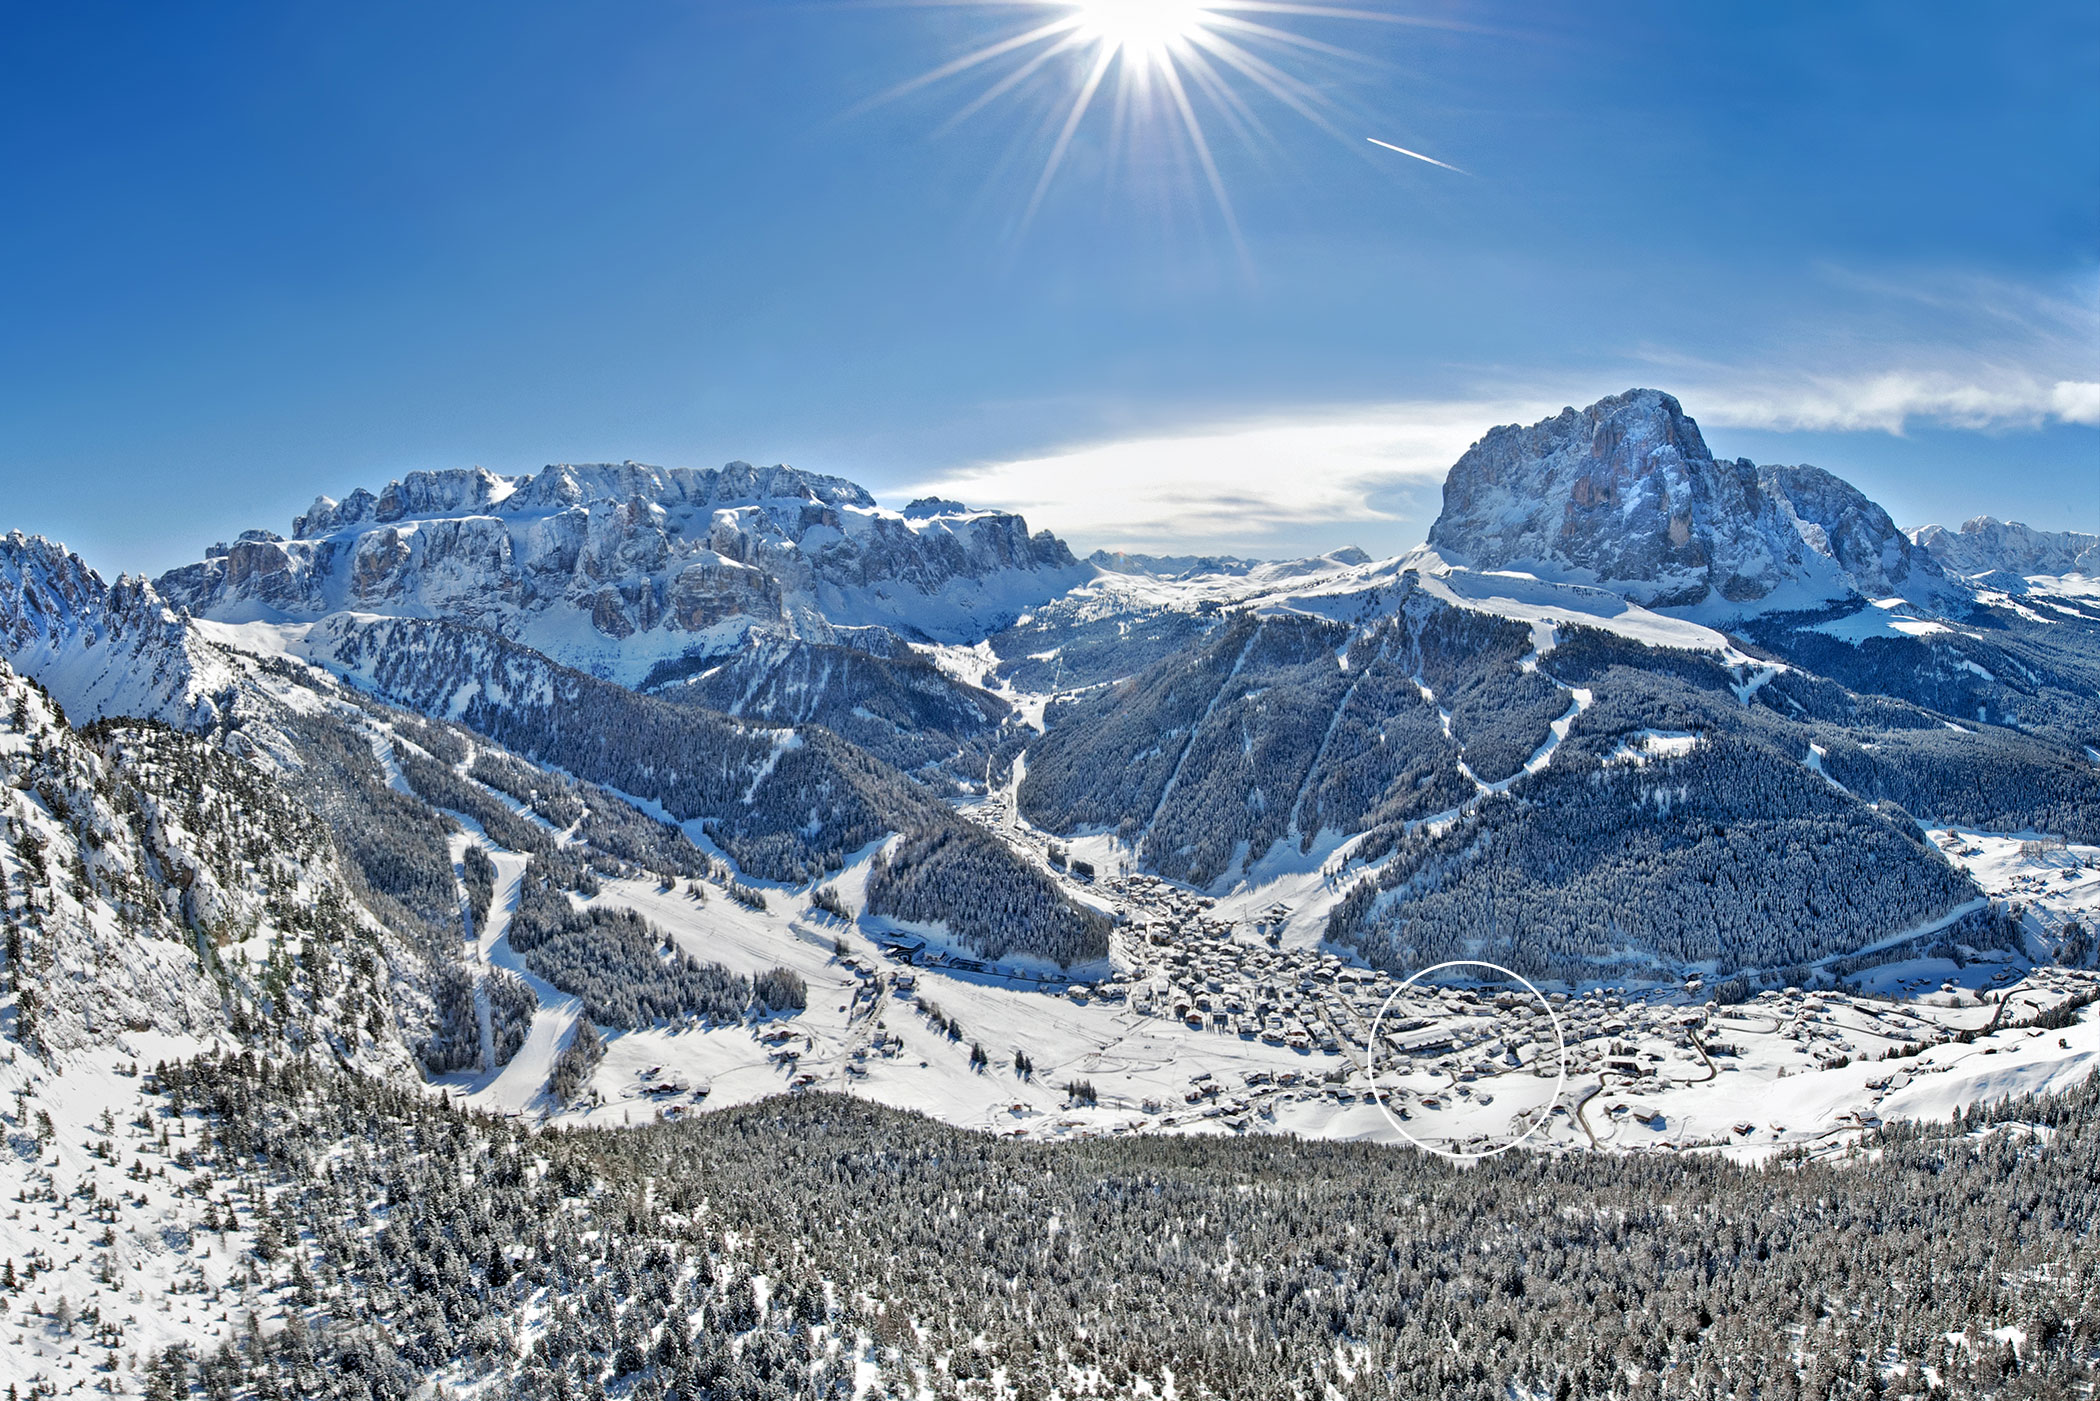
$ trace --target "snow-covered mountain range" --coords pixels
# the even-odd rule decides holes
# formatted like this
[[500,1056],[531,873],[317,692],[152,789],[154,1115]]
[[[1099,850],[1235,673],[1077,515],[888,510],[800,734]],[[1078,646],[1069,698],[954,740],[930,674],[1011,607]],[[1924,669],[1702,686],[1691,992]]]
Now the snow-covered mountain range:
[[1912,542],[1930,552],[1947,572],[1970,576],[1996,573],[2017,576],[2100,576],[2100,535],[2077,532],[2038,530],[2017,522],[2005,523],[1986,515],[1970,519],[1955,532],[1933,524],[1911,531]]
[[[1980,1100],[2074,1085],[2100,1057],[2039,1029],[2090,1027],[2100,867],[2100,594],[2094,538],[1980,520],[1906,533],[1858,490],[1822,469],[1717,461],[1676,399],[1638,389],[1531,425],[1493,428],[1453,466],[1429,542],[1401,558],[1078,557],[1016,516],[930,499],[889,511],[853,482],[788,469],[555,466],[525,478],[440,470],[315,505],[283,537],[256,529],[157,580],[115,579],[44,538],[0,536],[0,881],[5,893],[0,1189],[29,1205],[139,1154],[90,1243],[40,1205],[0,1223],[0,1256],[29,1274],[38,1311],[0,1314],[0,1380],[41,1387],[74,1368],[72,1301],[93,1298],[104,1371],[162,1396],[208,1347],[278,1365],[299,1395],[328,1390],[316,1357],[355,1358],[363,1394],[558,1394],[535,1356],[579,1356],[565,1252],[485,1252],[473,1297],[402,1274],[370,1298],[342,1283],[369,1226],[292,1217],[297,1188],[370,1163],[310,1128],[353,1114],[429,1136],[486,1134],[501,1210],[528,1179],[574,1203],[588,1174],[511,1161],[536,1142],[513,1117],[446,1120],[439,1093],[490,1113],[612,1127],[820,1088],[1028,1137],[1232,1131],[1392,1139],[1368,1072],[1369,1020],[1408,972],[1445,959],[1493,959],[1560,995],[1573,1065],[1542,1146],[1805,1152],[1865,1132],[1872,1113],[1942,1117]],[[876,1376],[887,1353],[745,1309],[754,1262],[715,1257],[711,1361],[646,1351],[631,1308],[608,1376],[715,1375],[719,1394],[759,1394],[766,1348],[818,1349],[801,1374]],[[1509,1121],[1514,1090],[1418,1100],[1458,1144]],[[417,1183],[370,1217],[483,1186],[415,1149]],[[317,1163],[291,1173],[252,1117],[268,1104]],[[1517,1069],[1544,1043],[1531,1023],[1493,1048]],[[131,1309],[132,1356],[110,1341],[117,1308]],[[309,1336],[330,1309],[364,1322]],[[373,1320],[410,1298],[413,1326]]]
[[[1091,898],[1068,874],[1048,876],[1028,833],[1229,896],[1320,866],[1336,876],[1296,927],[1385,963],[1494,945],[1541,976],[1574,976],[1586,959],[1729,969],[1826,958],[1965,902],[1974,892],[1904,837],[1913,816],[2100,837],[2093,754],[2100,751],[2100,604],[2079,582],[2091,543],[1986,521],[1907,535],[1858,490],[1821,469],[1718,462],[1675,398],[1637,389],[1529,426],[1493,428],[1454,464],[1426,547],[1389,561],[1350,551],[1295,562],[1097,556],[1087,561],[1014,515],[934,499],[887,511],[855,483],[789,469],[556,466],[515,479],[477,470],[424,472],[308,510],[286,538],[257,529],[156,581],[103,578],[56,544],[17,534],[0,539],[0,638],[8,664],[43,687],[76,723],[121,715],[165,723],[282,775],[327,769],[297,725],[303,687],[319,685],[468,732],[548,777],[509,789],[590,782],[676,835],[684,862],[809,887],[901,834],[976,829],[966,810],[996,796],[1014,825],[1001,842],[916,841],[943,875],[899,871],[875,896],[967,945],[1015,949],[997,922],[1038,931],[1058,961],[1088,956]],[[1497,876],[1492,843],[1578,851],[1594,806],[1603,831],[1648,834],[1630,860]],[[1690,916],[1678,904],[1718,861],[1748,902],[1804,915],[1743,926],[1725,905]],[[365,883],[410,910],[443,905],[384,866]],[[1645,733],[1681,734],[1662,767],[1615,758]],[[1866,864],[1810,903],[1833,841]],[[954,881],[1015,892],[1003,918]],[[1711,851],[1682,839],[1692,809],[1716,824]],[[1770,828],[1755,854],[1729,848],[1749,823]],[[1650,798],[1664,769],[1680,778],[1671,804]],[[1629,879],[1660,918],[1628,911]],[[1513,933],[1514,911],[1558,933]]]
[[898,511],[880,509],[864,489],[835,477],[736,463],[714,472],[623,464],[552,465],[532,477],[500,477],[478,469],[413,473],[376,494],[361,489],[339,503],[323,497],[294,522],[291,539],[256,529],[157,581],[166,597],[200,617],[229,622],[306,621],[341,612],[454,620],[500,633],[563,663],[627,685],[644,683],[660,669],[730,654],[752,637],[797,638],[826,645],[866,628],[892,629],[920,641],[968,644],[1092,573],[1047,531],[1031,535],[1019,516],[927,498]]
[[[223,727],[257,658],[314,667],[392,705],[470,727],[525,758],[627,793],[756,877],[808,881],[878,836],[923,827],[956,801],[1011,785],[1015,815],[1062,839],[1107,838],[1117,860],[1222,892],[1349,848],[1364,862],[1443,814],[1492,826],[1503,798],[1529,814],[1572,810],[1546,793],[1640,725],[1780,750],[1786,823],[1830,805],[1879,831],[1881,802],[1982,822],[2086,829],[2099,725],[2094,603],[2077,584],[2083,539],[1973,522],[1960,534],[1900,531],[1882,508],[1828,471],[1717,460],[1671,395],[1636,389],[1532,425],[1492,428],[1450,470],[1442,512],[1422,550],[1384,561],[1354,551],[1285,562],[1075,555],[1014,515],[934,499],[887,511],[855,483],[783,467],[554,466],[522,478],[475,470],[413,473],[379,491],[317,501],[285,538],[257,529],[158,580],[109,585],[58,546],[15,535],[0,550],[0,627],[9,658],[81,716],[136,713],[198,731]],[[1545,960],[1622,941],[1656,958],[1670,941],[1631,929],[1600,891],[1599,927]],[[1900,917],[1865,883],[1859,915],[1800,945],[1831,949]],[[1977,743],[1927,753],[1923,736],[1952,723],[1985,725]],[[1375,902],[1416,922],[1435,904],[1417,883]],[[1695,946],[1724,966],[1749,951],[1725,926]],[[1713,771],[1718,814],[1742,813],[1741,773]],[[1572,892],[1566,878],[1533,890],[1557,911]],[[1478,940],[1470,915],[1438,938]],[[1436,868],[1462,886],[1474,858]]]

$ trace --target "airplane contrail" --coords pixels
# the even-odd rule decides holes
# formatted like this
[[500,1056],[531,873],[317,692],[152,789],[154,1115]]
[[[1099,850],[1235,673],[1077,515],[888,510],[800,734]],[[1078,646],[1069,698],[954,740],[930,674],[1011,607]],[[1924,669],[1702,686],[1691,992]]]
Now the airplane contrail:
[[1373,137],[1366,137],[1367,141],[1388,150],[1461,174],[1468,173],[1455,166],[1420,153]]

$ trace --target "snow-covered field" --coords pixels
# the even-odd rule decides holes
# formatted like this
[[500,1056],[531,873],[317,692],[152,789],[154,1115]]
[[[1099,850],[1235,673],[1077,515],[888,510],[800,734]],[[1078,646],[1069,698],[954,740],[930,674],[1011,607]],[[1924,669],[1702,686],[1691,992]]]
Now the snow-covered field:
[[12,1050],[0,1068],[0,1091],[12,1111],[0,1157],[0,1384],[28,1390],[41,1380],[59,1395],[97,1391],[163,1347],[176,1343],[209,1346],[244,1326],[257,1297],[244,1282],[243,1239],[202,1227],[204,1221],[253,1222],[250,1203],[223,1206],[210,1194],[208,1179],[188,1168],[186,1148],[197,1122],[147,1118],[141,1085],[154,1063],[193,1056],[209,1047],[195,1039],[138,1032],[71,1060],[60,1075]]

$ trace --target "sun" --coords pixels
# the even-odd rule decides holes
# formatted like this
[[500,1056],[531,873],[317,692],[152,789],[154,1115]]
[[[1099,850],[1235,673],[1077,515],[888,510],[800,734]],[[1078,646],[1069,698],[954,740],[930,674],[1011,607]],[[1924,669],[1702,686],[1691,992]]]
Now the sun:
[[[1236,243],[1240,233],[1206,120],[1215,120],[1243,145],[1270,141],[1258,104],[1265,100],[1345,141],[1328,84],[1308,79],[1307,64],[1355,64],[1362,55],[1301,32],[1287,21],[1374,21],[1442,27],[1447,21],[1415,17],[1393,8],[1397,0],[898,0],[1007,14],[1016,22],[1012,30],[872,99],[870,105],[967,74],[997,76],[953,114],[945,129],[1030,85],[1049,89],[1051,113],[1040,133],[1048,151],[1019,224],[1025,229],[1040,207],[1091,111],[1108,106],[1113,139],[1161,150],[1177,145],[1201,176]],[[1455,172],[1456,166],[1373,136],[1372,145]]]
[[1079,34],[1097,43],[1150,55],[1197,38],[1213,17],[1210,6],[1198,0],[1075,0],[1072,6]]

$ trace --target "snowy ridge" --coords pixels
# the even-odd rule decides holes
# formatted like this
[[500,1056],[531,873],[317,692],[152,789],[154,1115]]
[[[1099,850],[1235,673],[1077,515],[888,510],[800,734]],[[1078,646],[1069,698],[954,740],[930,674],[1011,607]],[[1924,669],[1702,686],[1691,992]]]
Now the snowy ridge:
[[1955,532],[1938,525],[1925,525],[1909,533],[1914,544],[1930,553],[1948,572],[1970,577],[2000,572],[2016,576],[2100,576],[2100,535],[2071,531],[2041,531],[2019,522],[2002,522],[1986,515],[1970,519]]
[[411,474],[376,496],[362,490],[339,504],[323,499],[297,521],[291,540],[256,530],[159,581],[167,596],[198,615],[229,623],[307,621],[342,612],[445,619],[490,629],[574,667],[632,686],[664,664],[720,656],[755,632],[833,642],[841,629],[880,626],[939,643],[972,641],[1094,573],[1046,532],[1031,536],[1020,517],[932,501],[887,511],[853,483],[783,467],[760,470],[741,463],[707,472],[626,463],[551,467],[532,477],[502,478],[477,470]]
[[0,654],[17,672],[32,675],[79,721],[115,714],[149,717],[180,726],[208,723],[218,713],[212,694],[230,679],[222,659],[185,627],[147,581],[125,577],[110,586],[79,557],[54,542],[17,531],[0,538]]

